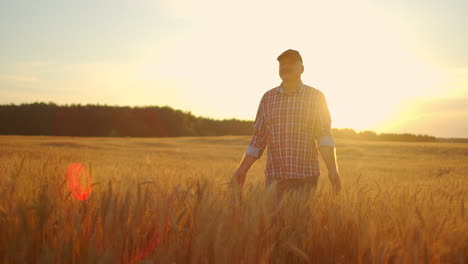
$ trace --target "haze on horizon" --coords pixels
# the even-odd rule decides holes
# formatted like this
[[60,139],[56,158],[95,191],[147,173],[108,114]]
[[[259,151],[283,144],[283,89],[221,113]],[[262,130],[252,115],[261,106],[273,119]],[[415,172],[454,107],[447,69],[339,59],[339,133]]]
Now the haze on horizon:
[[321,1],[271,1],[160,0],[122,1],[100,0],[66,1],[50,0],[38,1],[0,1],[0,104],[52,101],[59,104],[69,103],[123,105],[166,105],[191,112],[195,115],[216,118],[235,118],[253,120],[261,97],[266,91],[280,84],[276,57],[287,48],[297,49],[303,56],[305,68],[303,83],[316,87],[326,95],[333,119],[332,127],[383,132],[426,134],[442,137],[468,137],[468,53],[464,50],[468,45],[465,12],[468,8],[467,1],[402,1],[382,2],[361,0],[329,3]]

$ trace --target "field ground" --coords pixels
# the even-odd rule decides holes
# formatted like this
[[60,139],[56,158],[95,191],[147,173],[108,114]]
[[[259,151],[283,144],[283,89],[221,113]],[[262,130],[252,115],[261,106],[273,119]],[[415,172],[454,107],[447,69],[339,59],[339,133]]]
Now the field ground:
[[[271,193],[263,190],[266,153],[250,170],[241,196],[237,196],[228,183],[246,148],[250,137],[158,138],[96,138],[0,136],[0,263],[135,263],[141,261],[160,263],[281,263],[292,262],[317,263],[468,263],[468,224],[465,205],[468,197],[468,143],[413,143],[356,141],[336,138],[337,152],[343,188],[338,197],[332,193],[323,162],[317,192],[303,205],[288,197],[277,209],[271,204]],[[67,167],[72,163],[81,163],[90,170],[93,180],[92,193],[86,201],[78,201],[71,195],[66,180]]]

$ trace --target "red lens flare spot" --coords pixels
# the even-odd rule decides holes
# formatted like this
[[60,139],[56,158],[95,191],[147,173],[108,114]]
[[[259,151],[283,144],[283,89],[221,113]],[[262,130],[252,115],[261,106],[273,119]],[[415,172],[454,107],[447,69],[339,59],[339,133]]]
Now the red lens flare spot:
[[163,234],[167,232],[169,228],[169,213],[167,213],[165,219],[165,223],[157,229],[155,228],[149,232],[148,231],[147,237],[146,239],[142,241],[142,244],[146,246],[139,248],[134,256],[130,261],[129,263],[137,263],[143,260],[152,253],[154,249],[158,247],[162,241],[164,239]]
[[147,241],[146,246],[141,248],[137,253],[136,256],[128,263],[137,263],[143,260],[149,255],[150,255],[155,248],[158,247],[161,242],[161,236],[159,232],[156,232],[151,235],[149,240]]
[[67,172],[67,179],[70,190],[74,197],[78,200],[83,201],[87,199],[90,195],[92,191],[92,181],[91,176],[89,172],[86,167],[79,163],[73,163],[68,166]]

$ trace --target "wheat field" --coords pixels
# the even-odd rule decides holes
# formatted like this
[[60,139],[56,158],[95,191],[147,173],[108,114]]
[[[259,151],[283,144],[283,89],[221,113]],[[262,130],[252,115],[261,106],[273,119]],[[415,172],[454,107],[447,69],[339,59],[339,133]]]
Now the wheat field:
[[[465,206],[468,196],[468,143],[413,143],[356,141],[336,138],[336,146],[343,188],[339,196],[332,193],[324,165],[321,160],[322,173],[316,193],[303,201],[292,195],[287,197],[277,206],[272,201],[274,189],[264,189],[264,170],[266,154],[250,169],[244,188],[239,195],[228,183],[249,142],[249,137],[161,138],[92,138],[0,136],[0,263],[468,263],[468,226]],[[89,171],[90,182],[79,184],[91,186],[90,195],[81,201],[72,194],[66,171],[75,163],[79,163]]]

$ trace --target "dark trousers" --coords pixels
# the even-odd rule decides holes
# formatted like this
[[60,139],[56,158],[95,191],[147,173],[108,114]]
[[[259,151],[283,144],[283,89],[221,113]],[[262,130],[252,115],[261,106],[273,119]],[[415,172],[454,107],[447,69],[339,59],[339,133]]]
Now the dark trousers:
[[291,197],[298,197],[301,199],[308,199],[311,195],[315,193],[317,186],[319,175],[298,179],[267,178],[265,184],[265,189],[267,192],[271,188],[276,188],[270,191],[277,192],[274,194],[275,198],[275,204],[279,204],[280,201],[288,196]]

